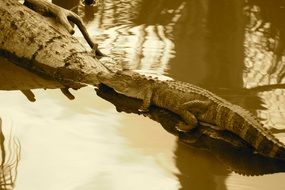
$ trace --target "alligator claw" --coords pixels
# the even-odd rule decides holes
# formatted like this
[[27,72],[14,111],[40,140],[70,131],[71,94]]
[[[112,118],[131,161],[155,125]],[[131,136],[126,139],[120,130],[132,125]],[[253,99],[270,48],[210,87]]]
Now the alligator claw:
[[147,108],[142,107],[137,110],[141,113],[144,113],[149,112],[149,109]]
[[36,101],[34,93],[30,90],[21,90],[22,93],[26,96],[29,101],[34,102]]
[[93,55],[94,54],[96,56],[102,57],[107,56],[99,50],[98,45],[99,44],[95,43],[94,44],[91,51]]
[[192,126],[183,122],[178,122],[175,127],[177,131],[182,132],[188,132],[192,129],[196,127],[194,126]]
[[74,95],[71,94],[68,87],[64,88],[61,88],[62,93],[69,99],[71,100],[75,99]]

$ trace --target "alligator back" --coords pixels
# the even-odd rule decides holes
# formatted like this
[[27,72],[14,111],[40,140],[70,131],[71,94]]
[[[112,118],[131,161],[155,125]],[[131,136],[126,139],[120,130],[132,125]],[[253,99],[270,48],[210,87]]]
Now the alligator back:
[[[173,101],[180,98],[179,96],[183,97],[181,102],[186,101],[197,100],[203,100],[208,99],[210,103],[207,109],[202,113],[194,113],[198,120],[218,127],[232,132],[239,136],[253,146],[257,152],[265,156],[277,158],[285,160],[285,148],[284,144],[279,141],[274,135],[259,122],[257,118],[248,111],[237,105],[235,105],[225,100],[209,91],[194,85],[188,83],[176,81],[167,81],[167,87],[170,89],[167,91],[173,91],[178,93],[178,96],[169,100]],[[187,100],[187,93],[190,96]]]
[[221,127],[236,134],[253,146],[257,152],[265,156],[282,159],[285,160],[285,148],[284,144],[279,141],[276,137],[257,120],[257,118],[247,111],[239,106],[227,103],[229,104],[222,104],[216,105],[215,116],[216,116],[215,121],[216,125]]
[[[184,82],[172,80],[162,81],[154,78],[150,78],[131,71],[125,71],[116,73],[111,76],[109,74],[105,76],[99,77],[101,82],[111,87],[127,96],[144,100],[149,91],[152,91],[150,103],[157,106],[167,109],[181,116],[187,124],[189,124],[186,120],[189,114],[185,114],[185,110],[191,112],[198,120],[204,124],[211,124],[208,126],[215,126],[220,129],[230,131],[237,135],[254,147],[256,151],[265,156],[270,157],[276,157],[285,160],[285,149],[283,144],[259,123],[258,119],[249,112],[239,106],[234,105],[209,91],[197,86]],[[191,101],[202,102],[208,102],[210,104],[203,108],[193,106],[193,108],[187,108],[183,107],[184,104]]]

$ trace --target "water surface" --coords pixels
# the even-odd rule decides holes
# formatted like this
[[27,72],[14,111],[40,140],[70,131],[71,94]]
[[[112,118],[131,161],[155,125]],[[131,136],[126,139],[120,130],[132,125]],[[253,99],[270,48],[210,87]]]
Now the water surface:
[[[237,189],[250,190],[272,189],[277,190],[285,188],[282,180],[285,176],[284,169],[276,168],[264,175],[254,176],[246,176],[247,164],[237,166],[246,171],[242,175],[230,166],[234,161],[225,159],[226,155],[187,146],[179,142],[175,136],[169,133],[158,123],[141,115],[118,112],[113,104],[97,96],[93,88],[88,87],[72,92],[76,99],[71,101],[62,94],[57,83],[47,81],[14,66],[6,60],[1,58],[0,99],[1,103],[0,112],[3,133],[5,137],[5,148],[7,155],[19,155],[20,159],[16,169],[15,189],[24,190],[98,189],[107,190],[137,189],[146,190],[177,190],[200,189],[233,190]],[[285,143],[285,115],[285,92],[284,88],[285,76],[284,38],[285,26],[283,21],[284,15],[284,4],[262,0],[249,0],[245,2],[238,0],[227,1],[221,0],[178,0],[174,1],[164,0],[159,1],[141,0],[105,0],[93,7],[85,7],[75,1],[60,1],[62,7],[73,8],[81,16],[93,38],[97,40],[103,52],[113,57],[127,68],[146,70],[205,87],[225,98],[248,109],[260,119],[265,126],[271,129],[281,141]],[[78,30],[74,35],[87,46]],[[20,145],[20,154],[13,144]],[[235,160],[243,160],[238,155]],[[12,138],[18,141],[7,141]],[[47,90],[42,89],[42,83]],[[32,89],[33,94],[27,89]]]

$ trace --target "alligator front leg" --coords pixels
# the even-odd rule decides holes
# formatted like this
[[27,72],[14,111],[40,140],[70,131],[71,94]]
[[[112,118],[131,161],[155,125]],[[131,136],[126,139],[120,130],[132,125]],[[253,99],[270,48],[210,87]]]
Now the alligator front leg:
[[194,114],[193,114],[187,110],[186,110],[182,108],[180,114],[180,115],[185,122],[186,123],[180,122],[177,124],[176,125],[176,129],[179,131],[184,132],[188,132],[197,126],[198,122],[198,121]]
[[34,102],[36,101],[34,93],[30,90],[21,90],[22,93],[26,96],[29,101]]
[[177,124],[176,129],[183,132],[187,132],[196,127],[198,123],[198,121],[196,117],[193,113],[201,113],[205,112],[209,105],[210,105],[210,101],[205,101],[195,100],[191,100],[193,101],[189,101],[183,104],[180,109],[181,111],[180,115],[186,123],[187,124],[181,123]]
[[182,105],[183,109],[184,109],[188,110],[192,112],[199,113],[204,113],[208,108],[211,103],[211,101],[209,100],[193,100],[191,101],[186,102]]
[[143,90],[146,90],[143,92],[145,92],[143,100],[143,104],[142,105],[139,109],[140,112],[148,112],[149,110],[149,108],[151,104],[151,102],[153,91],[151,88],[152,87],[146,87],[148,88]]
[[85,26],[84,26],[83,22],[79,16],[73,12],[69,10],[67,10],[54,4],[48,2],[44,0],[25,0],[24,5],[41,14],[44,16],[51,16],[57,18],[60,24],[64,26],[69,33],[73,34],[75,32],[74,31],[73,27],[69,21],[70,21],[77,25],[84,37],[87,42],[90,46],[95,52],[97,56],[101,56],[105,55],[98,49],[98,44],[93,42],[90,37]]
[[71,100],[75,99],[74,95],[70,94],[72,93],[70,92],[68,87],[64,87],[66,88],[62,88],[60,89],[63,94],[69,99]]

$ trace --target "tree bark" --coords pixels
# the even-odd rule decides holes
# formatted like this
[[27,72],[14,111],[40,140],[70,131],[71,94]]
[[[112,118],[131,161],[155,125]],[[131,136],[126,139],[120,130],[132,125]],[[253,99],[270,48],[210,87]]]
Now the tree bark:
[[43,16],[24,6],[15,0],[0,0],[0,56],[4,56],[18,65],[50,79],[55,79],[66,86],[76,88],[80,87],[84,84],[96,85],[99,83],[96,76],[100,71],[107,72],[106,68],[100,64],[99,60],[93,57],[79,41],[68,33],[56,20]]

